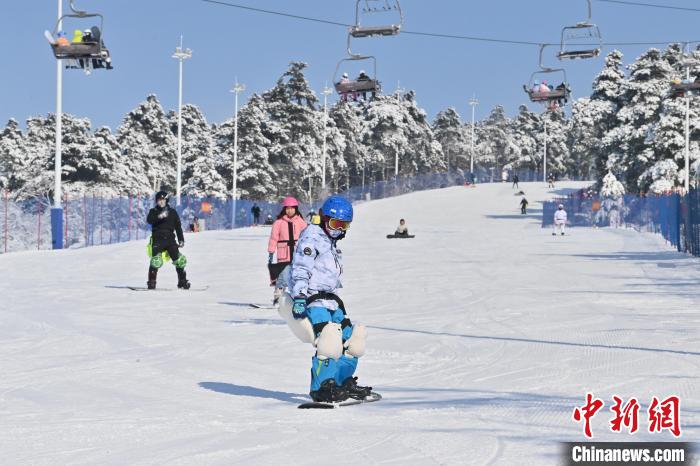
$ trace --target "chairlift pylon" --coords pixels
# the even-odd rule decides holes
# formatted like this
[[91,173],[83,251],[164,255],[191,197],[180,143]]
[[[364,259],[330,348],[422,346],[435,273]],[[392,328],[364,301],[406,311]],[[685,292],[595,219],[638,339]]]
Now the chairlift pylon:
[[[349,28],[349,35],[355,38],[361,38],[377,36],[393,36],[399,34],[404,22],[403,12],[401,8],[399,0],[356,0],[356,7],[355,24]],[[398,15],[399,22],[390,24],[370,26],[362,26],[361,21],[362,13],[366,14],[381,13],[387,13],[395,11]],[[380,8],[376,7],[372,7],[370,2],[379,3],[383,3],[384,6]],[[365,6],[361,11],[360,6],[363,2]]]
[[[542,103],[550,107],[554,108],[565,105],[568,101],[571,93],[565,69],[548,67],[543,64],[543,53],[548,44],[540,44],[539,65],[540,69],[532,73],[528,84],[523,86],[531,101],[537,103]],[[548,75],[558,75],[562,77],[561,84],[555,87],[549,87],[546,81],[537,79],[538,76],[546,76]]]
[[[56,23],[53,33],[46,31],[45,35],[51,46],[55,58],[59,60],[70,60],[79,65],[67,65],[66,68],[81,68],[88,74],[95,68],[112,69],[110,52],[104,45],[104,15],[97,13],[89,13],[83,10],[79,10],[75,5],[74,0],[70,0],[70,8],[72,12],[62,15]],[[90,27],[90,35],[87,41],[81,35],[81,41],[68,41],[64,31],[59,30],[59,26],[67,18],[75,18],[80,20],[90,18],[99,18],[100,25]]]
[[[584,59],[596,57],[600,55],[602,47],[602,36],[597,25],[591,22],[592,14],[591,0],[587,0],[588,8],[588,15],[587,19],[572,26],[567,26],[563,28],[561,34],[560,49],[557,56],[560,60],[569,59]],[[583,45],[577,41],[588,41]]]

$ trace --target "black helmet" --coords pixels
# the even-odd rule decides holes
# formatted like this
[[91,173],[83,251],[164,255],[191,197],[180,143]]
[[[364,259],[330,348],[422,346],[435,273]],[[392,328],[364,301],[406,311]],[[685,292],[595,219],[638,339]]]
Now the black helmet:
[[167,201],[169,197],[169,195],[167,192],[163,191],[160,191],[156,193],[155,198],[156,202],[161,199],[165,199],[167,203]]

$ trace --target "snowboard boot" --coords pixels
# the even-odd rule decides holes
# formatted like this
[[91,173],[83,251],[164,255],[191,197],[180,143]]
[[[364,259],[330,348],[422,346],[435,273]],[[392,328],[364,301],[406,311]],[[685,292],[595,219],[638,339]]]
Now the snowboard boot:
[[348,399],[349,395],[344,386],[337,386],[334,379],[327,379],[320,386],[319,390],[310,392],[310,395],[313,401],[318,402],[324,402],[331,403],[344,401]]
[[357,377],[350,377],[345,380],[342,386],[347,392],[349,397],[358,400],[362,400],[371,395],[372,387],[366,386],[359,386],[357,383]]
[[156,288],[156,284],[158,269],[154,267],[149,267],[148,275],[147,288],[150,289],[154,289]]
[[186,277],[186,273],[184,269],[176,268],[176,271],[178,276],[178,280],[177,287],[181,289],[185,289],[185,290],[189,289],[191,285],[189,281],[187,281]]

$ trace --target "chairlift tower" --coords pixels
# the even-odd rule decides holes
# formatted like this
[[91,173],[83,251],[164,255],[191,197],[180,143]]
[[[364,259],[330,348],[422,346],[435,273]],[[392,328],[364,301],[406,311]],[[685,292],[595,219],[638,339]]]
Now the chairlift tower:
[[180,45],[172,56],[179,61],[179,75],[178,98],[178,123],[177,146],[177,171],[176,194],[176,205],[181,206],[181,184],[182,178],[181,174],[182,156],[182,99],[183,77],[183,61],[192,57],[192,51],[189,49],[183,49],[183,38],[181,35]]

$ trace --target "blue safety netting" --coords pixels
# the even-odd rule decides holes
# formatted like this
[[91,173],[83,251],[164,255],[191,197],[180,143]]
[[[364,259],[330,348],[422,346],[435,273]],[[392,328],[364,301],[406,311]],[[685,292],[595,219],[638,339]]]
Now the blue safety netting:
[[626,195],[615,198],[603,198],[586,190],[580,191],[568,196],[545,202],[543,208],[542,226],[547,227],[553,225],[553,217],[558,205],[563,203],[571,226],[615,227],[632,228],[639,231],[650,232],[659,234],[678,250],[700,256],[700,192],[696,189],[691,189],[690,193],[684,195],[672,194],[653,196],[642,196]]

